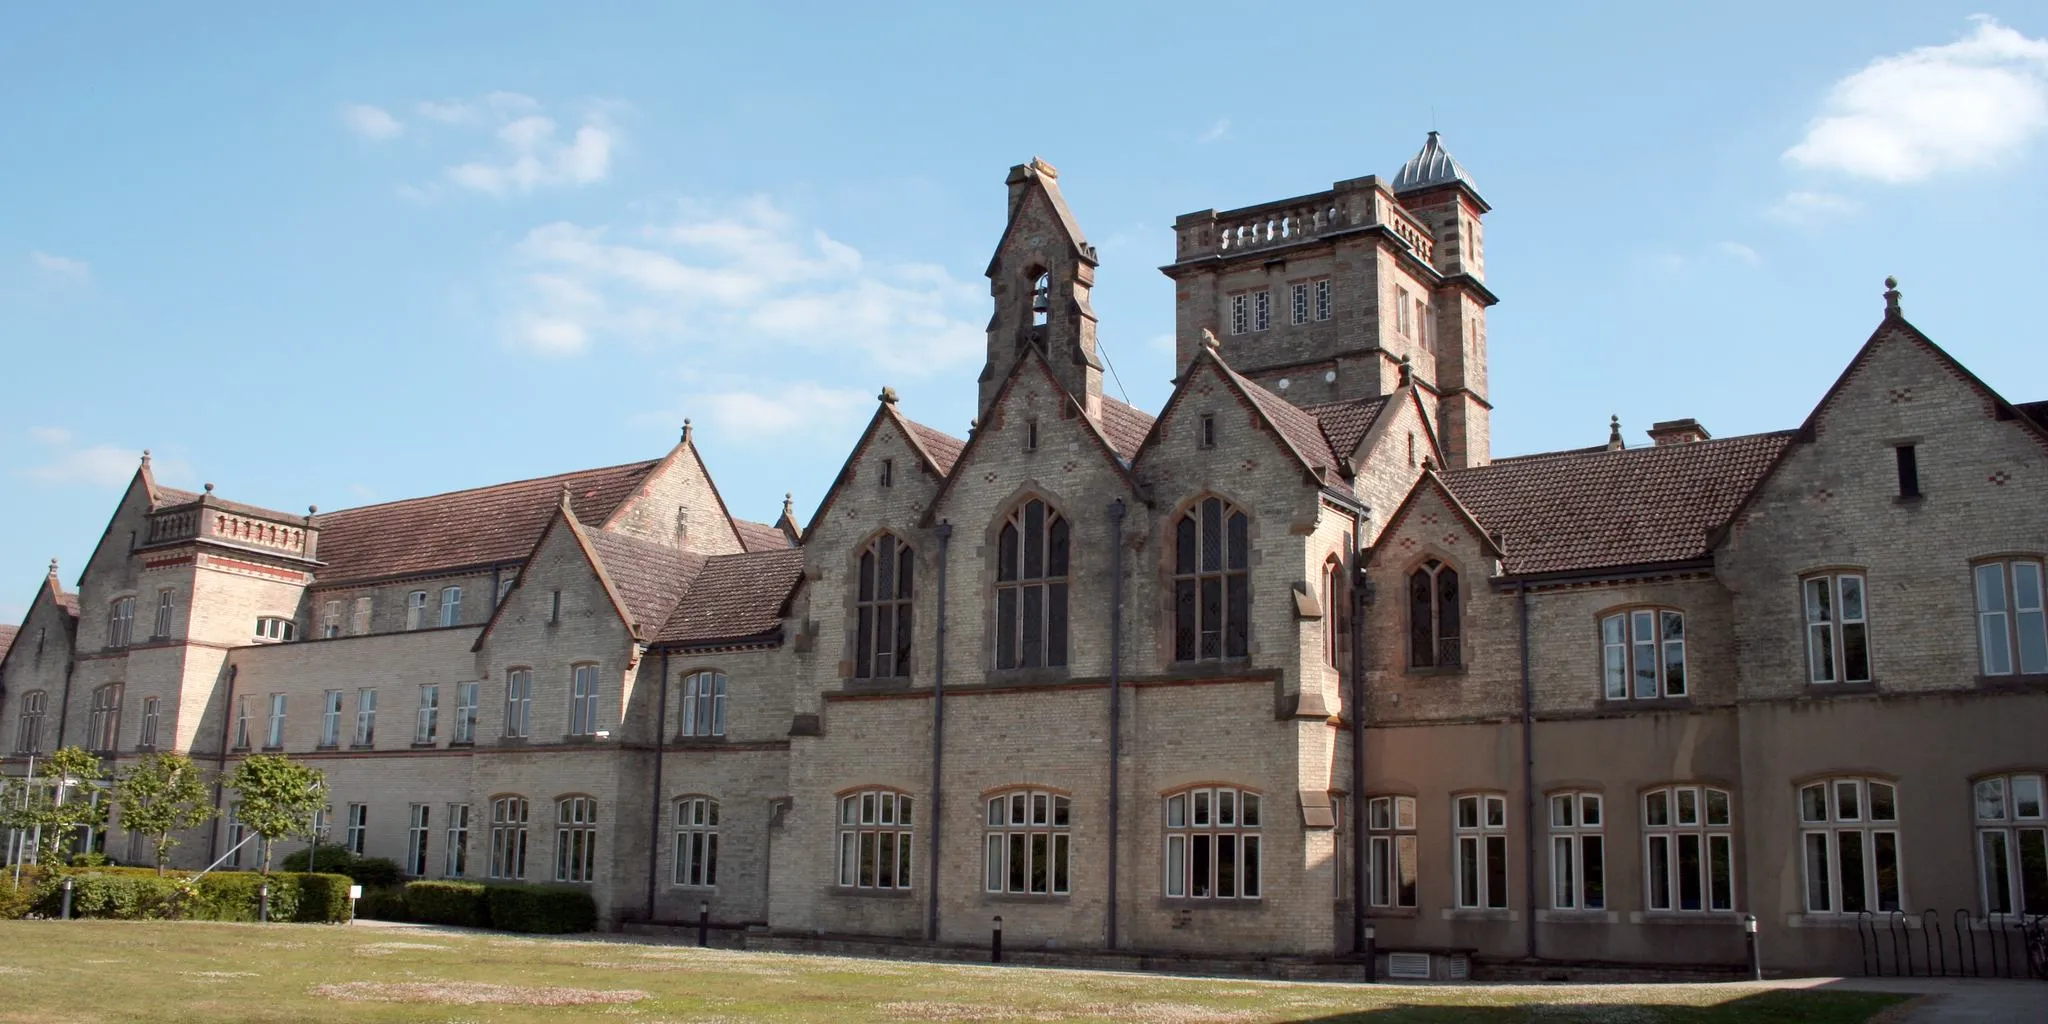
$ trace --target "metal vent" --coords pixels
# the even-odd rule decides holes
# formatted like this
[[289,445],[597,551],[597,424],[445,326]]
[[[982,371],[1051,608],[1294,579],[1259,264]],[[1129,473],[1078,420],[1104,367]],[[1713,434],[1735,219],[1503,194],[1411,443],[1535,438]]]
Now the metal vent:
[[1468,980],[1470,976],[1470,962],[1468,956],[1458,955],[1445,957],[1447,976],[1449,980],[1459,981]]
[[1388,953],[1387,975],[1392,978],[1428,980],[1431,976],[1431,956],[1425,953],[1396,953]]

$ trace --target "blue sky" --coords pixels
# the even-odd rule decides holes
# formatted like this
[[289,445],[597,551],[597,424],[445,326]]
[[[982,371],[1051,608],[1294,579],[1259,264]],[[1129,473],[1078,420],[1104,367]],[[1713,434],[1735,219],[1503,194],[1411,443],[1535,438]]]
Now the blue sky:
[[1164,5],[729,5],[359,4],[313,11],[300,5],[45,5],[13,11],[0,49],[0,381],[0,622],[18,619],[52,555],[74,580],[142,449],[152,448],[162,481],[286,510],[340,507],[660,455],[687,416],[735,512],[770,520],[790,490],[802,515],[822,496],[881,385],[896,386],[910,415],[960,434],[972,414],[988,304],[983,267],[1002,225],[1006,168],[1038,154],[1060,167],[1063,190],[1103,259],[1095,295],[1104,345],[1132,402],[1158,408],[1171,367],[1170,225],[1177,214],[1302,194],[1363,173],[1392,174],[1435,124],[1487,197],[1495,454],[1599,443],[1617,414],[1634,444],[1652,420],[1694,415],[1720,436],[1796,425],[1879,319],[1883,276],[1900,276],[1907,315],[2013,400],[2048,399],[2028,300],[2038,292],[2048,206],[2048,16],[2033,7],[1917,3],[1616,5]]

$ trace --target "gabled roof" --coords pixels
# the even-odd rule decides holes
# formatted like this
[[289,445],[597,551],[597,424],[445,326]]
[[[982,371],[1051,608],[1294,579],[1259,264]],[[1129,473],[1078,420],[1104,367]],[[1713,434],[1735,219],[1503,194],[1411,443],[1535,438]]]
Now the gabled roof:
[[1308,406],[1304,410],[1316,420],[1333,456],[1340,461],[1355,454],[1360,442],[1389,405],[1392,395],[1381,396]]
[[785,549],[793,546],[789,537],[782,529],[776,526],[735,518],[732,522],[746,552],[755,552]]
[[1377,558],[1380,551],[1420,497],[1426,492],[1437,494],[1456,515],[1461,523],[1476,537],[1483,551],[1497,558],[1503,552],[1488,528],[1445,482],[1432,465],[1425,464],[1413,485],[1392,514],[1387,519],[1379,541],[1373,548],[1373,558]]
[[1114,449],[1127,461],[1134,459],[1155,421],[1155,417],[1127,403],[1104,395],[1101,400],[1102,431]]
[[317,574],[320,586],[523,560],[535,546],[568,489],[577,520],[594,527],[604,522],[663,460],[648,460],[324,513],[314,518],[320,532],[317,555],[327,565]]
[[[894,390],[886,387],[878,400],[877,410],[848,453],[838,473],[813,512],[808,525],[796,533],[805,538],[821,523],[837,497],[850,481],[855,460],[866,447],[884,422],[892,423],[922,460],[924,468],[945,482],[968,443],[909,419],[899,411]],[[794,526],[792,509],[786,500],[785,515]]]
[[[1005,182],[1014,189],[1021,184],[1027,191],[1035,184],[1039,193],[1044,196],[1069,243],[1070,251],[1078,258],[1092,266],[1096,261],[1096,251],[1087,242],[1078,222],[1067,205],[1057,185],[1058,170],[1036,156],[1030,162],[1012,167]],[[985,274],[991,277],[995,275],[1007,242],[1018,223],[1018,216],[1029,199],[1013,201],[1004,230],[998,241]]]
[[1289,449],[1297,455],[1304,466],[1313,471],[1335,472],[1338,464],[1321,424],[1316,416],[1236,372],[1213,350],[1205,346],[1203,350],[1227,379],[1231,381],[1274,429]]
[[779,551],[716,556],[706,560],[687,592],[655,637],[657,646],[694,647],[750,644],[778,641],[787,604],[803,577],[803,554],[798,548]]
[[704,555],[672,548],[609,531],[594,530],[587,533],[587,539],[624,606],[634,634],[648,637],[666,621],[707,560]]
[[1431,130],[1422,149],[1405,163],[1392,179],[1391,188],[1396,194],[1449,184],[1461,184],[1477,195],[1476,185],[1469,174],[1445,147],[1439,132]]
[[2015,403],[2014,408],[2044,427],[2048,427],[2048,401],[2038,401],[2023,403]]
[[966,441],[936,429],[908,419],[895,412],[892,404],[890,413],[897,418],[905,433],[915,445],[919,446],[940,476],[949,475],[961,452],[966,445]]
[[1562,452],[1500,460],[1486,466],[1452,470],[1443,475],[1448,487],[1486,529],[1502,533],[1507,572],[1515,575],[1609,568],[1707,557],[1709,535],[1726,520],[1790,441],[1791,431],[1631,449]]

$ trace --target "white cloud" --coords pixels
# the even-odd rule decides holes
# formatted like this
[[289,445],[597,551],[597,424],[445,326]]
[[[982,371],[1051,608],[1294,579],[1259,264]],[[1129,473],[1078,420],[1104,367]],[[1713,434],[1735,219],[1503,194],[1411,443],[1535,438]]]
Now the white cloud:
[[2030,38],[1981,14],[1975,18],[1975,31],[1951,44],[1921,47],[1879,59],[1835,83],[1803,139],[1783,155],[1794,164],[1892,183],[1918,182],[1945,171],[1993,166],[2014,156],[2048,128],[2048,40]]
[[515,348],[552,356],[577,355],[608,338],[642,346],[687,345],[694,358],[728,357],[759,369],[797,349],[814,366],[821,357],[922,377],[958,366],[982,354],[985,287],[957,280],[944,268],[928,264],[877,262],[819,230],[808,228],[766,198],[755,197],[718,207],[689,202],[671,219],[622,229],[557,222],[534,228],[513,248],[506,339]]
[[107,444],[80,446],[70,431],[54,427],[35,427],[28,431],[30,439],[43,450],[42,462],[19,470],[20,475],[35,483],[50,486],[118,486],[127,482],[138,469],[140,451]]
[[1752,247],[1743,243],[1732,241],[1724,241],[1717,244],[1718,251],[1751,265],[1759,265],[1762,261],[1762,256]]
[[599,116],[589,119],[566,138],[559,138],[557,121],[534,113],[503,123],[496,132],[501,148],[496,157],[468,162],[446,169],[446,179],[458,186],[497,197],[529,193],[544,187],[588,185],[607,178],[617,134]]
[[810,440],[840,444],[870,416],[876,399],[867,389],[831,388],[803,379],[769,390],[736,390],[701,393],[688,398],[689,408],[722,439],[730,438],[743,446],[757,447]]
[[84,282],[90,279],[90,266],[88,262],[49,253],[37,250],[31,252],[30,259],[39,268],[49,274],[74,282]]
[[1861,205],[1853,199],[1830,193],[1811,191],[1792,191],[1766,210],[1766,215],[1777,220],[1801,226],[1809,226],[1831,219],[1853,215],[1861,210]]
[[404,127],[399,121],[383,108],[365,104],[349,104],[342,108],[342,118],[345,124],[358,135],[374,140],[385,140],[394,138],[403,133]]
[[1219,119],[1210,127],[1199,135],[1196,140],[1198,144],[1209,144],[1220,140],[1226,136],[1230,129],[1231,125],[1230,119],[1226,117]]

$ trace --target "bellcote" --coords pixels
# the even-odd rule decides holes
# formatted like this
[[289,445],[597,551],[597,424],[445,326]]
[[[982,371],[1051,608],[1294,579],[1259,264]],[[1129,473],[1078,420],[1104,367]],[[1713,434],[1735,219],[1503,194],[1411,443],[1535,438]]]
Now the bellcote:
[[987,269],[994,309],[987,331],[988,358],[981,376],[979,411],[984,415],[1019,358],[1034,348],[1047,359],[1059,381],[1092,418],[1100,419],[1102,365],[1097,354],[1096,319],[1089,301],[1098,260],[1094,247],[1088,243],[1057,185],[1058,171],[1044,161],[1038,158],[1011,168],[1007,176],[1008,222]]

